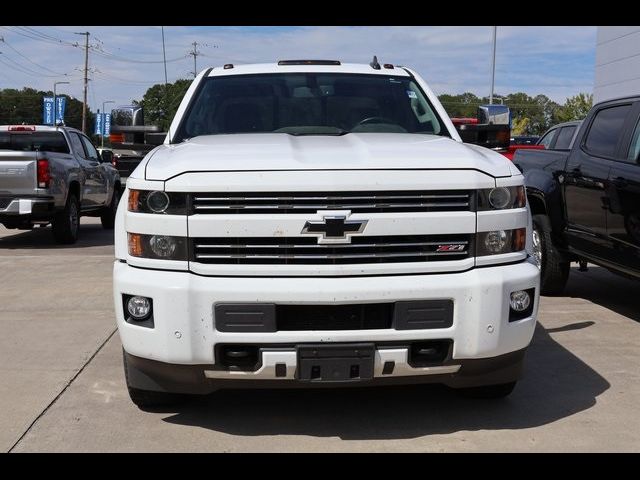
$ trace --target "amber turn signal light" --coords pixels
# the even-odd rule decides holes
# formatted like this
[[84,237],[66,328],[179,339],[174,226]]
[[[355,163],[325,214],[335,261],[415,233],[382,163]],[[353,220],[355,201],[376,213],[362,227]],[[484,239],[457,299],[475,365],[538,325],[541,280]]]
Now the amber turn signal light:
[[527,229],[523,228],[513,230],[512,237],[512,251],[521,251],[525,249],[526,241],[526,230]]
[[143,257],[143,249],[142,238],[140,234],[132,233],[128,233],[128,249],[129,255],[137,257]]
[[140,195],[140,191],[138,190],[130,190],[129,192],[128,203],[128,211],[136,212],[138,209]]

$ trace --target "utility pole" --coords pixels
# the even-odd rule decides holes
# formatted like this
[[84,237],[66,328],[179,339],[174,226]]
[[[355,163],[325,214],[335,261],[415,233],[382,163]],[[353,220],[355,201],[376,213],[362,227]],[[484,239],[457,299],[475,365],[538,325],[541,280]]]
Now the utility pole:
[[81,35],[85,35],[85,55],[84,78],[83,103],[82,124],[82,130],[86,135],[86,123],[87,101],[88,79],[88,56],[89,38],[90,32],[75,32],[75,34]]
[[496,52],[496,40],[497,26],[493,26],[493,33],[492,48],[493,52],[492,59],[492,68],[491,83],[491,87],[489,101],[490,104],[493,104],[494,85],[495,79],[495,74]]
[[194,68],[193,72],[189,72],[193,74],[194,78],[197,76],[197,63],[196,58],[202,53],[196,49],[198,44],[195,40],[192,44],[193,46],[193,50],[188,53],[189,55],[193,56],[194,62]]
[[164,28],[163,26],[161,27],[162,31],[162,35],[163,55],[164,68],[165,84],[165,91],[167,86],[168,81],[167,74],[166,54],[165,45],[165,41]]

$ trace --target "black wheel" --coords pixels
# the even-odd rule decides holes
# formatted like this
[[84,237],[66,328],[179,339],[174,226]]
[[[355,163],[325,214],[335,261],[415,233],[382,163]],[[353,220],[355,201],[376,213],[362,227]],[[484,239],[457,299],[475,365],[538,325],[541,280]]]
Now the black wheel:
[[546,295],[560,295],[564,289],[567,282],[570,270],[570,265],[568,261],[565,261],[560,253],[553,244],[551,237],[551,226],[547,215],[533,215],[533,249],[534,257],[538,266],[541,270],[541,294]]
[[78,198],[71,192],[68,197],[67,202],[63,210],[56,214],[52,222],[52,229],[54,238],[57,243],[64,244],[72,244],[76,242],[79,236],[80,218],[80,211]]
[[114,193],[113,193],[111,202],[108,207],[105,207],[101,214],[101,221],[103,228],[109,230],[114,228],[115,219],[116,213],[120,199],[120,188],[116,185],[114,188]]
[[497,399],[506,397],[512,392],[515,387],[517,382],[514,381],[509,383],[465,388],[457,389],[457,392],[463,396],[470,398],[487,399]]
[[123,348],[123,359],[126,383],[127,385],[128,393],[132,402],[137,406],[142,409],[165,406],[175,405],[181,403],[186,399],[186,395],[164,392],[152,391],[135,388],[130,386],[127,361],[125,353]]

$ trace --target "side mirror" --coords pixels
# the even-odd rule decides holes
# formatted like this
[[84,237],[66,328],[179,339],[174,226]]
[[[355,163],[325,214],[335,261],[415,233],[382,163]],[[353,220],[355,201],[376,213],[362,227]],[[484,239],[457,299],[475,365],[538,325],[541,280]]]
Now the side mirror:
[[507,106],[491,104],[492,105],[482,105],[478,107],[477,112],[478,124],[498,125],[506,125],[511,126],[511,115],[510,110]]
[[146,133],[145,136],[145,140],[147,144],[156,146],[159,145],[163,144],[167,134],[166,132],[161,133],[157,133],[153,132],[154,133]]
[[113,152],[109,150],[104,150],[100,153],[101,163],[108,163],[112,164],[113,162]]

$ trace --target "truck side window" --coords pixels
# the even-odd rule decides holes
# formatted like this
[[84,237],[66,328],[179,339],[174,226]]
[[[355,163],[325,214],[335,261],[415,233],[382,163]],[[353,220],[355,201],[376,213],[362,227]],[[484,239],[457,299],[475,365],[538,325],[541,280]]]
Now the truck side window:
[[611,157],[615,155],[617,145],[623,130],[625,120],[631,108],[631,104],[626,104],[603,109],[597,112],[586,137],[585,146],[589,153],[600,156]]
[[559,133],[558,133],[556,142],[553,150],[569,150],[571,145],[571,141],[575,132],[576,128],[575,126],[570,126],[561,128]]
[[69,136],[73,150],[78,155],[83,158],[87,158],[87,156],[83,146],[83,142],[81,141],[79,135],[74,132],[69,132]]
[[640,119],[635,128],[631,144],[629,150],[627,158],[630,162],[636,163],[640,161]]
[[538,144],[540,145],[544,145],[545,149],[548,149],[554,138],[558,130],[559,129],[553,129],[546,134],[539,140]]
[[93,161],[99,161],[99,159],[97,151],[91,142],[87,137],[81,135],[81,139],[84,144],[85,150],[87,153],[87,158]]

